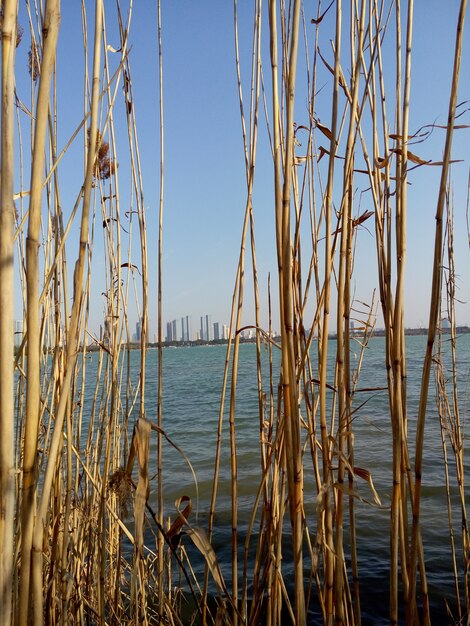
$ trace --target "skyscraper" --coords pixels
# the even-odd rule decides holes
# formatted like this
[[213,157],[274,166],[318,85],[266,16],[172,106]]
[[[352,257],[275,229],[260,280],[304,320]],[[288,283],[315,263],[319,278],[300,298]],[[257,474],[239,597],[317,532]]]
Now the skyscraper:
[[205,319],[205,340],[210,342],[213,338],[212,333],[211,320],[211,316],[206,314]]
[[177,320],[173,320],[171,323],[172,327],[172,341],[178,341],[179,339],[178,337]]
[[190,319],[190,316],[186,316],[181,318],[181,340],[187,342],[191,341]]
[[166,341],[168,343],[172,341],[172,324],[171,322],[167,322],[167,326]]
[[204,323],[204,319],[201,315],[200,322],[200,340],[204,341],[205,340]]

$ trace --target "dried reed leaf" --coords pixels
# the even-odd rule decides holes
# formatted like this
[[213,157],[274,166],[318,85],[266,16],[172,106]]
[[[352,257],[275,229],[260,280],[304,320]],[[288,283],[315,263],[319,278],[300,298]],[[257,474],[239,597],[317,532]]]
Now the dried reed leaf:
[[181,496],[178,502],[180,504],[183,502],[189,502],[186,506],[183,511],[177,511],[180,513],[171,526],[170,530],[167,533],[167,537],[170,539],[175,536],[180,534],[183,527],[186,519],[186,523],[193,509],[193,505],[189,496]]
[[[443,161],[433,161],[429,160],[427,161],[416,155],[410,151],[407,151],[406,155],[408,160],[418,165],[439,166],[443,166]],[[404,154],[401,148],[395,148],[390,151],[400,155]],[[449,163],[461,162],[463,160],[450,160]]]
[[[346,96],[351,103],[352,101],[351,95],[345,79],[343,71],[340,66],[339,71],[339,84],[342,88]],[[333,67],[330,66],[322,55],[320,51],[319,47],[317,47],[317,51],[321,59],[326,67],[334,77],[335,73]]]
[[108,217],[103,220],[103,228],[106,228],[109,224],[109,222],[114,221],[118,222],[117,218]]
[[387,166],[389,163],[391,157],[390,153],[388,156],[384,158],[378,157],[376,159],[376,166],[380,169],[381,169]]
[[204,557],[213,577],[214,581],[221,592],[227,593],[221,570],[214,550],[207,537],[205,531],[201,528],[193,528],[188,525],[187,529],[187,533],[195,545]]
[[202,528],[192,527],[184,513],[188,510],[188,504],[183,511],[180,511],[180,505],[184,502],[191,501],[187,496],[182,496],[175,501],[175,505],[181,524],[181,528],[185,526],[185,532],[191,539],[196,547],[203,556],[213,577],[214,581],[221,592],[225,594],[229,595],[222,574],[215,552],[205,532]]
[[316,18],[312,18],[311,20],[311,24],[317,25],[321,23],[325,16],[328,12],[331,7],[334,3],[334,0],[332,0],[329,5],[320,17],[315,19]]
[[[321,383],[322,382],[318,379],[316,378],[312,378],[311,377],[310,382],[320,385]],[[336,387],[333,386],[327,383],[326,384],[326,388],[327,388],[335,392],[337,391]]]
[[149,494],[150,489],[149,484],[149,450],[151,427],[150,422],[144,418],[140,418],[134,427],[133,440],[137,455],[138,465],[138,480],[134,504],[135,530],[135,538],[137,551],[141,552],[144,544],[144,535],[145,509]]
[[322,146],[320,146],[319,149],[319,156],[317,160],[317,162],[321,162],[320,161],[326,153],[327,154],[329,155],[329,151]]
[[359,216],[359,217],[352,220],[352,224],[354,228],[355,227],[361,224],[374,215],[374,211],[365,211],[364,213]]
[[128,268],[132,270],[136,270],[140,275],[141,273],[139,269],[136,265],[133,264],[128,262],[123,262],[120,267],[123,268]]
[[[320,146],[318,150],[319,152],[319,156],[317,160],[318,163],[325,154],[330,155],[330,151],[322,146]],[[345,158],[346,157],[336,154],[335,153],[335,158],[338,159],[344,160]]]
[[373,506],[381,506],[381,503],[371,501],[361,495],[357,490],[349,488],[346,484],[341,484],[336,482],[334,484],[334,488],[340,490],[345,494],[355,498],[364,503]]
[[333,140],[333,135],[330,129],[322,124],[317,120],[314,120],[316,126],[330,141]]
[[[389,138],[395,140],[400,140],[402,139],[402,135],[398,134],[388,134]],[[407,140],[408,141],[417,136],[415,135],[408,135]]]
[[356,466],[354,469],[354,475],[358,476],[367,482],[374,496],[374,500],[378,506],[381,506],[382,504],[378,494],[374,486],[372,477],[371,473],[367,470]]

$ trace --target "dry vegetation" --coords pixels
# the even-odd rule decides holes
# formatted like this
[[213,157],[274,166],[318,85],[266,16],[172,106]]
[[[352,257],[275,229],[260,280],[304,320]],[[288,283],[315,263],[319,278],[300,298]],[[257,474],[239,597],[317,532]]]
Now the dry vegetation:
[[[377,292],[386,332],[385,355],[393,452],[389,579],[389,622],[430,623],[429,604],[420,517],[423,446],[433,360],[439,364],[441,309],[450,312],[453,368],[450,384],[441,367],[434,369],[447,475],[448,517],[454,555],[455,598],[450,602],[453,622],[462,623],[469,613],[469,543],[465,498],[462,417],[457,385],[452,204],[449,189],[449,168],[456,113],[465,2],[461,0],[444,154],[435,171],[441,180],[436,213],[432,298],[415,441],[408,438],[404,281],[406,261],[407,187],[410,168],[429,164],[411,151],[409,123],[414,2],[361,1],[319,7],[317,18],[307,25],[302,2],[255,1],[250,94],[245,104],[235,19],[236,57],[246,172],[246,203],[232,309],[231,330],[222,392],[212,494],[206,529],[192,525],[191,502],[182,496],[177,514],[164,510],[165,455],[162,404],[163,351],[159,348],[158,414],[148,414],[145,391],[149,288],[158,288],[158,338],[162,341],[162,232],[164,165],[161,157],[160,231],[156,281],[149,285],[144,203],[130,61],[131,10],[121,13],[120,3],[106,10],[117,14],[121,40],[118,52],[108,45],[103,0],[97,0],[92,20],[83,5],[84,54],[91,71],[84,76],[84,118],[61,153],[57,141],[55,67],[60,1],[46,0],[39,17],[27,2],[28,26],[19,37],[16,0],[2,0],[2,83],[0,257],[0,432],[1,455],[0,560],[0,624],[158,624],[162,623],[307,624],[307,609],[314,603],[326,624],[361,624],[361,576],[356,545],[355,507],[358,480],[368,483],[372,500],[378,500],[369,470],[354,465],[354,414],[363,399],[356,396],[360,366],[374,328],[377,307],[373,299],[358,315],[353,293],[355,246],[358,229],[366,223],[375,236],[379,281]],[[247,536],[238,536],[236,393],[245,278],[252,272],[257,333],[260,485],[253,485],[253,515]],[[259,124],[265,118],[271,142],[273,173],[281,346],[274,345],[262,320],[256,259],[253,195]],[[232,550],[229,576],[223,576],[211,541],[216,519],[222,435],[227,428],[230,449]],[[92,337],[99,350],[96,379],[90,389],[87,368],[88,321],[95,245],[104,245],[106,309],[100,337]],[[81,137],[84,147],[83,176],[77,172],[74,210],[64,216],[61,200],[61,163]],[[122,346],[130,339],[128,312],[134,298],[142,328],[139,382],[132,381],[128,355]],[[317,65],[331,72],[331,118],[327,125],[316,118]],[[26,333],[15,355],[13,331],[15,275],[20,277]],[[282,354],[281,380],[262,380],[261,341]],[[337,16],[332,52],[324,58],[315,45],[327,11]],[[181,538],[184,531],[207,561],[205,576],[196,579]],[[27,106],[15,99],[15,72],[30,72],[32,100]],[[301,79],[309,95],[308,123],[295,120],[295,94]],[[311,55],[306,76],[296,73],[298,50],[308,25]],[[371,211],[358,211],[354,188],[367,177]],[[305,513],[304,473],[313,476],[315,512]],[[359,361],[351,366],[351,321],[361,328]],[[29,46],[29,68],[15,68],[15,45]],[[395,64],[385,65],[381,47],[390,38],[396,43]],[[120,178],[131,188],[131,209],[122,211]],[[337,334],[334,372],[328,366],[330,332]],[[460,502],[458,514],[452,513],[451,481],[457,480]],[[291,533],[293,564],[285,564],[285,529]],[[241,545],[255,548],[254,562],[240,561]],[[385,79],[396,82],[395,103],[385,97]],[[124,98],[124,124],[115,122],[116,103]],[[21,148],[25,119],[29,126],[31,150]],[[161,30],[159,23],[160,97],[163,102]],[[127,167],[116,152],[118,127],[127,129],[119,143]],[[156,441],[157,460],[150,458],[151,441]],[[157,494],[156,503],[149,502],[150,483]],[[164,119],[160,106],[162,156]],[[93,38],[87,22],[96,24]]]

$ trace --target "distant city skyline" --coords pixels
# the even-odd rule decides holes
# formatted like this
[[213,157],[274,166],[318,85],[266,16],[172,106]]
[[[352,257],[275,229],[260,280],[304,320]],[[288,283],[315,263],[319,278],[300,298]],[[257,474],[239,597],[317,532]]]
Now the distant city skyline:
[[199,316],[199,323],[197,328],[193,328],[191,315],[187,315],[166,322],[166,329],[165,340],[167,343],[176,342],[204,341],[209,342],[215,340],[225,340],[229,338],[229,327],[225,324],[220,323],[219,321],[213,322],[210,314]]
[[[200,325],[196,309],[201,301],[215,321],[229,319],[247,190],[244,152],[242,147],[237,77],[234,56],[233,35],[233,6],[229,3],[194,3],[185,0],[162,7],[162,19],[165,131],[165,178],[162,277],[163,320],[178,319],[182,337],[180,310],[193,319],[190,337]],[[155,4],[136,3],[130,33],[134,109],[141,124],[138,128],[149,253],[148,338],[153,339],[157,330],[158,293],[156,275],[156,258],[160,190],[158,172],[159,105],[157,40],[155,34],[157,8]],[[439,162],[444,144],[458,4],[433,1],[415,4],[410,119],[411,134],[426,124],[436,124],[427,140],[414,149],[424,160]],[[409,328],[427,327],[429,317],[436,200],[438,195],[439,167],[419,167],[409,172],[407,239],[404,290],[404,323]],[[271,314],[273,328],[280,328],[274,214],[272,153],[267,128],[260,115],[255,182],[252,198],[255,232],[261,327],[267,332]],[[69,97],[76,92],[76,74],[84,69],[80,3],[63,5],[58,51],[57,100],[62,114],[58,147],[61,151],[83,117],[83,97]],[[469,255],[466,216],[468,180],[468,111],[461,107],[460,130],[454,133],[451,196],[455,209],[456,323],[470,324],[470,282],[464,279]],[[354,299],[370,304],[378,283],[373,217],[357,230],[354,267]],[[92,248],[94,270],[90,282],[89,331],[97,337],[107,324],[109,283],[108,266],[97,229]],[[68,214],[82,183],[77,172],[83,165],[83,140],[70,144],[61,162],[61,202]],[[252,3],[239,4],[239,34],[241,79],[245,97],[251,88]],[[315,79],[321,88],[315,99],[316,115],[326,127],[329,121],[333,78],[327,68],[318,63]],[[32,87],[28,68],[28,46],[20,45],[15,56],[18,69],[16,88],[18,100],[27,104]],[[242,325],[254,324],[253,279],[247,265]],[[335,12],[330,10],[322,21],[317,47],[331,60],[330,40]],[[300,125],[308,123],[307,96],[301,82],[296,97],[295,122]],[[371,210],[371,201],[365,192],[369,184],[358,173],[355,211]],[[121,273],[140,267],[137,229],[133,229],[132,249],[137,256],[122,260]],[[127,151],[119,151],[120,193],[127,194]],[[299,54],[299,77],[306,73],[306,53],[312,54],[310,30]],[[125,318],[131,320],[129,334],[135,336],[135,319],[143,308],[129,300]],[[462,71],[458,103],[468,100],[470,73]],[[305,310],[305,325],[313,323],[316,300],[312,289]],[[21,317],[23,302],[20,280],[15,281],[15,317]],[[108,27],[113,46],[118,49],[119,31],[109,12]],[[269,60],[268,29],[263,30],[262,51],[265,62]],[[311,258],[306,243],[302,249],[302,271],[309,269]],[[119,137],[128,130],[115,109],[115,122]],[[468,35],[462,58],[462,68],[469,66]],[[20,25],[29,23],[25,5],[20,4]],[[334,294],[330,305],[331,325],[337,324]],[[27,210],[26,195],[17,200],[19,214]],[[24,153],[29,152],[27,125],[23,131]],[[390,63],[390,50],[385,39],[384,63]],[[68,266],[73,267],[75,249],[71,244]],[[306,8],[307,24],[314,15],[312,6]],[[338,206],[340,192],[334,187],[335,202]],[[383,325],[380,309],[376,324]],[[324,271],[319,257],[319,275]],[[161,333],[166,336],[166,320]],[[393,104],[387,104],[393,117]]]

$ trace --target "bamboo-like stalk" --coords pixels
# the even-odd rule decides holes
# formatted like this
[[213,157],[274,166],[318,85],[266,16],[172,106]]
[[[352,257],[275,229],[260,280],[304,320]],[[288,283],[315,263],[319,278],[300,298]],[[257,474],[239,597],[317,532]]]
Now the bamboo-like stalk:
[[22,539],[21,544],[22,570],[20,579],[19,614],[19,624],[27,624],[30,607],[30,580],[31,554],[35,514],[36,464],[40,410],[40,361],[41,355],[39,309],[39,239],[40,235],[44,161],[50,97],[51,77],[54,69],[60,19],[60,1],[50,0],[46,5],[43,27],[43,43],[40,80],[37,102],[32,165],[31,172],[29,217],[26,256],[28,342],[27,347],[27,387],[23,463],[23,488],[21,514],[22,524]]
[[334,167],[334,163],[337,147],[336,141],[337,133],[338,101],[340,74],[342,3],[337,1],[336,8],[335,52],[334,78],[332,106],[330,153],[327,185],[324,198],[325,230],[325,267],[323,309],[319,372],[320,386],[320,420],[322,455],[323,468],[322,475],[324,493],[323,498],[325,545],[324,555],[325,561],[324,592],[325,614],[324,619],[327,624],[333,624],[334,609],[333,602],[334,566],[333,525],[330,497],[330,486],[331,482],[330,467],[330,444],[328,436],[326,395],[328,371],[327,365],[329,317],[330,313],[331,267],[332,263],[331,252],[331,245]]
[[1,197],[0,220],[0,357],[0,623],[6,626],[11,623],[12,613],[12,587],[14,571],[14,556],[15,544],[14,529],[15,507],[14,414],[14,374],[13,365],[14,343],[13,327],[14,305],[13,291],[14,277],[13,259],[14,255],[14,218],[15,210],[13,198],[14,170],[14,71],[17,30],[17,3],[11,0],[6,0],[2,5],[3,12],[1,38],[2,43],[1,110],[1,167],[0,190]]

